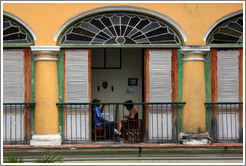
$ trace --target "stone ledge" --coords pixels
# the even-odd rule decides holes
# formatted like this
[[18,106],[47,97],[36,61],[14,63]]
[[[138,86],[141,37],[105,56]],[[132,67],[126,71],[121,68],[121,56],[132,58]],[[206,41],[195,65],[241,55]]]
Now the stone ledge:
[[182,131],[179,135],[179,141],[181,144],[188,145],[210,145],[212,144],[211,140],[213,139],[210,137],[208,132],[199,134],[190,134],[182,133]]
[[52,135],[33,135],[31,140],[30,142],[30,146],[60,146],[62,142],[62,139],[60,135],[59,134],[56,134]]

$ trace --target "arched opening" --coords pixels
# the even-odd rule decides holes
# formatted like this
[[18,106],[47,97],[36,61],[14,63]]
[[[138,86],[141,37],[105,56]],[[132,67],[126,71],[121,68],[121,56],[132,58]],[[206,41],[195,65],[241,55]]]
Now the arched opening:
[[[177,83],[178,49],[186,38],[186,34],[177,30],[181,29],[177,23],[170,21],[171,19],[155,12],[146,11],[141,8],[127,7],[112,7],[96,9],[92,12],[83,13],[76,16],[66,23],[67,27],[60,28],[56,34],[57,44],[63,48],[63,52],[60,56],[61,70],[63,70],[63,80],[59,81],[63,84],[63,102],[69,103],[74,102],[90,102],[95,98],[100,99],[102,103],[123,103],[127,100],[131,100],[135,103],[140,103],[135,105],[138,111],[139,118],[143,121],[143,127],[146,133],[146,140],[157,141],[168,141],[177,139],[177,114],[172,102],[177,102]],[[85,135],[76,133],[76,129],[72,130],[71,126],[75,126],[77,122],[73,122],[72,112],[69,109],[64,115],[64,132],[66,141],[77,139],[76,134],[83,135],[84,140],[90,139],[93,135]],[[128,113],[122,104],[119,109],[117,122],[123,120],[123,115]],[[113,117],[116,116],[114,112],[115,104],[111,104],[106,109],[106,113]],[[159,102],[162,107],[152,105],[151,111],[146,111],[145,103],[154,103]],[[91,117],[85,114],[83,119],[88,119]],[[83,132],[89,132],[85,127]]]
[[21,143],[28,144],[30,140],[32,131],[33,131],[34,127],[30,119],[34,114],[34,103],[34,94],[35,79],[34,77],[35,69],[33,68],[35,65],[33,56],[31,56],[30,46],[34,45],[35,35],[31,28],[23,21],[17,17],[7,12],[3,12],[3,97],[3,111],[4,135],[3,137],[4,143],[11,144]]
[[207,118],[207,122],[211,121],[211,134],[213,137],[213,139],[219,142],[226,142],[231,141],[238,142],[242,142],[243,126],[242,120],[243,114],[242,104],[243,100],[243,56],[243,17],[242,10],[241,10],[223,17],[214,23],[211,27],[206,34],[204,38],[209,46],[211,47],[211,53],[206,55],[206,60],[205,65],[207,69],[205,74],[211,77],[206,77],[206,84],[212,88],[207,89],[206,92],[207,95],[211,94],[211,100],[212,104],[210,103],[212,109],[211,113]]

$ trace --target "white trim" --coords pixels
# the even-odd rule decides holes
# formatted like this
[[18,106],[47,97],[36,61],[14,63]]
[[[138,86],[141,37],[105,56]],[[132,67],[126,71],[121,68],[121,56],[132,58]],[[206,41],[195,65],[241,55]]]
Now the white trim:
[[82,18],[87,17],[94,14],[98,13],[114,11],[121,11],[136,12],[153,16],[165,21],[169,24],[173,26],[178,32],[181,36],[184,41],[184,43],[187,39],[187,35],[178,23],[169,17],[163,14],[147,9],[138,7],[128,6],[106,6],[108,7],[103,7],[94,9],[84,12],[81,13],[74,16],[68,20],[61,26],[59,28],[55,34],[54,37],[54,41],[56,42],[58,38],[65,29],[72,23]]
[[183,61],[205,61],[205,59],[203,58],[183,58]]
[[62,140],[61,135],[57,134],[52,134],[48,135],[33,135],[31,140],[30,143],[31,146],[57,146],[61,145]]
[[243,10],[239,10],[239,11],[234,12],[222,17],[214,22],[209,28],[205,34],[203,38],[203,39],[206,43],[207,38],[213,29],[220,23],[230,18],[240,14],[243,14]]
[[181,52],[185,55],[203,55],[210,51],[210,47],[208,46],[185,46],[181,47]]
[[53,55],[57,55],[60,51],[60,46],[31,46],[31,51],[35,54],[39,54],[37,55],[44,54]]
[[36,36],[32,28],[26,23],[22,20],[16,16],[10,13],[3,11],[3,16],[6,16],[16,21],[26,28],[32,36],[35,42],[36,39]]
[[35,58],[35,61],[58,61],[58,58]]

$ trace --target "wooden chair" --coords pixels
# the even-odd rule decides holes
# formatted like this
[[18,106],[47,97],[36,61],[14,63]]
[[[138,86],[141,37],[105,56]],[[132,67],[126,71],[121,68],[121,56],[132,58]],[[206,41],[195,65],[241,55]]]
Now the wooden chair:
[[124,123],[124,134],[123,132],[124,138],[124,142],[127,143],[138,143],[143,142],[143,134],[142,119],[136,119],[132,120],[126,120]]
[[96,110],[93,111],[93,108],[92,111],[92,133],[94,133],[94,140],[95,142],[100,138],[101,141],[102,139],[106,140],[106,135],[107,137],[106,132],[106,128],[105,128],[102,126],[98,127],[100,126],[97,126],[96,119]]

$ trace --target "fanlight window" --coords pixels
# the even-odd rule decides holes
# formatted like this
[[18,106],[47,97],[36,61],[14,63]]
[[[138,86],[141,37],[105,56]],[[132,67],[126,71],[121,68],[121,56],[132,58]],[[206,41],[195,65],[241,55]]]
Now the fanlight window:
[[97,15],[92,16],[81,20],[77,22],[73,25],[67,29],[61,38],[60,43],[62,45],[69,45],[73,44],[80,45],[102,45],[113,44],[117,45],[128,44],[168,44],[177,45],[181,44],[180,38],[175,30],[165,23],[152,17],[139,14],[131,13],[109,13]]
[[209,44],[242,44],[243,42],[243,15],[240,15],[230,19],[223,22],[213,30],[207,42]]
[[3,20],[3,43],[10,44],[10,43],[23,44],[33,44],[33,40],[32,39],[25,29],[23,27],[12,20],[6,17],[4,17]]

